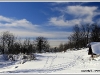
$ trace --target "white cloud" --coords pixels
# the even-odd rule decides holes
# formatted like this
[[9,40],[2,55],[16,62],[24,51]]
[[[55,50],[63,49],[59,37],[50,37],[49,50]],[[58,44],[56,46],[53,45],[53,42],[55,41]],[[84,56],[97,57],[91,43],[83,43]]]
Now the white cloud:
[[[60,43],[66,43],[68,39],[66,38],[71,34],[73,34],[71,32],[57,31],[59,32],[55,31],[57,32],[53,31],[48,32],[40,31],[42,32],[32,31],[23,30],[11,28],[6,28],[4,29],[0,29],[0,32],[3,32],[8,30],[9,31],[14,34],[14,35],[18,37],[29,38],[35,38],[39,36],[42,36],[47,38],[51,47],[54,47],[59,46]],[[50,39],[49,40],[49,38],[50,38]],[[64,38],[64,39],[63,40],[63,38]]]
[[15,19],[2,16],[0,16],[0,27],[22,27],[28,29],[36,29],[36,26],[38,25],[32,24],[32,23],[25,19],[21,19],[19,20]]
[[68,6],[60,9],[58,8],[54,8],[57,10],[61,12],[63,16],[64,15],[67,14],[68,15],[72,15],[73,17],[73,18],[69,20],[64,18],[67,16],[63,17],[65,16],[60,17],[62,16],[55,17],[51,17],[49,20],[49,22],[51,25],[60,26],[67,26],[67,27],[76,25],[76,24],[80,25],[81,24],[90,23],[94,23],[93,18],[98,15],[100,15],[100,14],[98,11],[97,13],[98,7],[92,6],[93,7],[85,6]]
[[35,37],[42,36],[47,38],[51,38],[52,39],[53,38],[58,39],[63,38],[67,38],[71,33],[72,35],[72,32],[58,31],[47,31],[49,32],[45,31],[33,31],[35,30],[31,31],[23,29],[7,28],[3,29],[0,29],[0,32],[9,31],[17,36],[22,37]]
[[66,6],[65,12],[73,15],[77,17],[92,16],[91,17],[95,16],[94,15],[94,14],[98,7],[92,6],[93,7],[85,6],[68,6],[67,8]]
[[[33,38],[32,37],[34,38],[40,36],[41,36],[45,37],[49,39],[50,37],[51,41],[50,39],[49,41],[51,46],[57,46],[63,41],[64,43],[65,40],[60,41],[62,40],[57,40],[59,39],[64,39],[62,38],[66,39],[64,38],[68,39],[67,38],[71,33],[72,32],[58,31],[59,30],[54,31],[50,30],[52,31],[45,31],[45,29],[41,29],[41,28],[38,24],[38,26],[33,24],[29,21],[25,19],[19,19],[21,20],[6,17],[2,16],[0,18],[0,32],[9,31],[15,35],[16,36],[26,38],[27,37],[31,38],[29,37]],[[51,39],[56,39],[54,40]]]
[[0,21],[8,22],[12,22],[14,20],[0,15]]
[[63,18],[58,19],[60,18],[58,17],[52,17],[49,21],[49,22],[51,25],[62,26],[68,26],[66,27],[72,26],[76,24],[81,24],[79,23],[83,20],[79,19],[67,20],[66,20]]

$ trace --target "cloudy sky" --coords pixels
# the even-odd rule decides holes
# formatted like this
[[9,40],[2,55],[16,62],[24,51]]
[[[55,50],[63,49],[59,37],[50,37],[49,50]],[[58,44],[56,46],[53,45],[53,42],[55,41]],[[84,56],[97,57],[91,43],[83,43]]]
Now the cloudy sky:
[[39,36],[41,36],[45,37],[49,40],[50,44],[50,45],[54,47],[59,45],[61,43],[66,43],[68,41],[67,38],[72,32],[72,29],[74,25],[78,24],[78,25],[90,23],[100,23],[100,3],[98,2],[64,2],[0,2],[0,32],[7,31],[9,31],[19,37],[26,38],[26,37],[35,38]]

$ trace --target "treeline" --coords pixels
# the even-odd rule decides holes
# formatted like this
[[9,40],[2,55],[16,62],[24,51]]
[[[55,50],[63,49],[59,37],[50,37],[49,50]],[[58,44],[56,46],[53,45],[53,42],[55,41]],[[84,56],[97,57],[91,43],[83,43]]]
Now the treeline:
[[66,51],[67,47],[68,48],[67,44],[64,45],[62,44],[61,43],[59,47],[53,47],[55,48],[50,47],[49,43],[47,39],[47,38],[40,36],[41,37],[36,37],[36,38],[32,40],[32,38],[30,39],[31,38],[26,38],[22,39],[18,37],[17,37],[13,34],[8,31],[4,31],[6,32],[2,32],[0,35],[0,53],[3,54],[17,54],[21,53],[26,54],[38,53],[53,52],[59,52]]
[[77,49],[86,47],[88,43],[93,42],[100,42],[100,26],[97,24],[88,24],[84,25],[75,25],[73,28],[73,32],[68,38],[68,43],[64,44],[60,44],[59,47],[60,48],[64,51],[65,50],[73,48]]
[[85,25],[75,25],[73,28],[73,32],[68,38],[68,42],[67,42],[64,44],[60,44],[59,47],[51,48],[47,39],[48,38],[42,37],[37,37],[36,39],[32,40],[30,38],[26,38],[26,40],[24,37],[24,40],[17,37],[13,34],[8,31],[2,32],[0,36],[0,53],[3,54],[14,54],[25,53],[23,54],[37,53],[52,52],[60,52],[64,51],[64,52],[69,49],[77,49],[86,47],[88,43],[93,42],[100,42],[100,26],[97,24],[87,24]]
[[43,50],[45,52],[49,50],[50,46],[46,38],[42,37],[38,37],[34,40],[33,41],[29,38],[24,39],[24,40],[17,37],[13,34],[8,31],[4,31],[6,32],[2,32],[0,36],[0,53],[3,54],[17,54],[22,53],[27,54],[39,52],[40,54]]

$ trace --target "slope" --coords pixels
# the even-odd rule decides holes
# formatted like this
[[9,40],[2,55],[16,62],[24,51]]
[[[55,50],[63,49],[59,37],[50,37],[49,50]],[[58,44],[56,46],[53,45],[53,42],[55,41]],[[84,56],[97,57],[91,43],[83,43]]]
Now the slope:
[[19,64],[18,62],[20,61],[16,62],[13,62],[14,64],[7,66],[4,67],[6,68],[0,68],[0,73],[16,73],[20,74],[18,73],[25,74],[60,74],[58,73],[63,74],[67,74],[72,73],[70,74],[76,73],[74,74],[79,73],[90,73],[88,74],[93,73],[100,73],[99,69],[100,63],[99,65],[100,61],[99,58],[94,60],[89,61],[91,60],[89,60],[90,56],[89,57],[87,50],[88,52],[88,48],[87,48],[85,49],[84,49],[76,51],[68,51],[64,53],[65,52],[53,53],[40,53],[42,54],[37,53],[36,56],[37,59],[36,60],[28,61],[23,64]]

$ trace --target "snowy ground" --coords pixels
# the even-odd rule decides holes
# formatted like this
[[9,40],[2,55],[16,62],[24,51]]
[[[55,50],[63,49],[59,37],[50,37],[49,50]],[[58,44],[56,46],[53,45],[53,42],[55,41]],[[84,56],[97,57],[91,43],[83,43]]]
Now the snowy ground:
[[13,62],[9,61],[5,61],[1,58],[3,58],[1,54],[0,59],[0,73],[4,73],[2,74],[8,73],[6,74],[11,73],[16,73],[20,74],[18,73],[24,74],[22,73],[33,74],[70,74],[68,73],[73,74],[78,74],[76,73],[81,74],[79,73],[83,74],[87,74],[90,73],[88,74],[92,73],[90,74],[96,73],[100,73],[100,58],[98,58],[94,60],[89,60],[90,56],[89,57],[87,50],[89,49],[87,48],[85,49],[84,49],[76,51],[70,51],[63,53],[64,52],[60,53],[61,52],[57,53],[48,53],[36,54],[36,58],[37,58],[36,60],[28,61],[23,64],[20,64],[21,61]]

